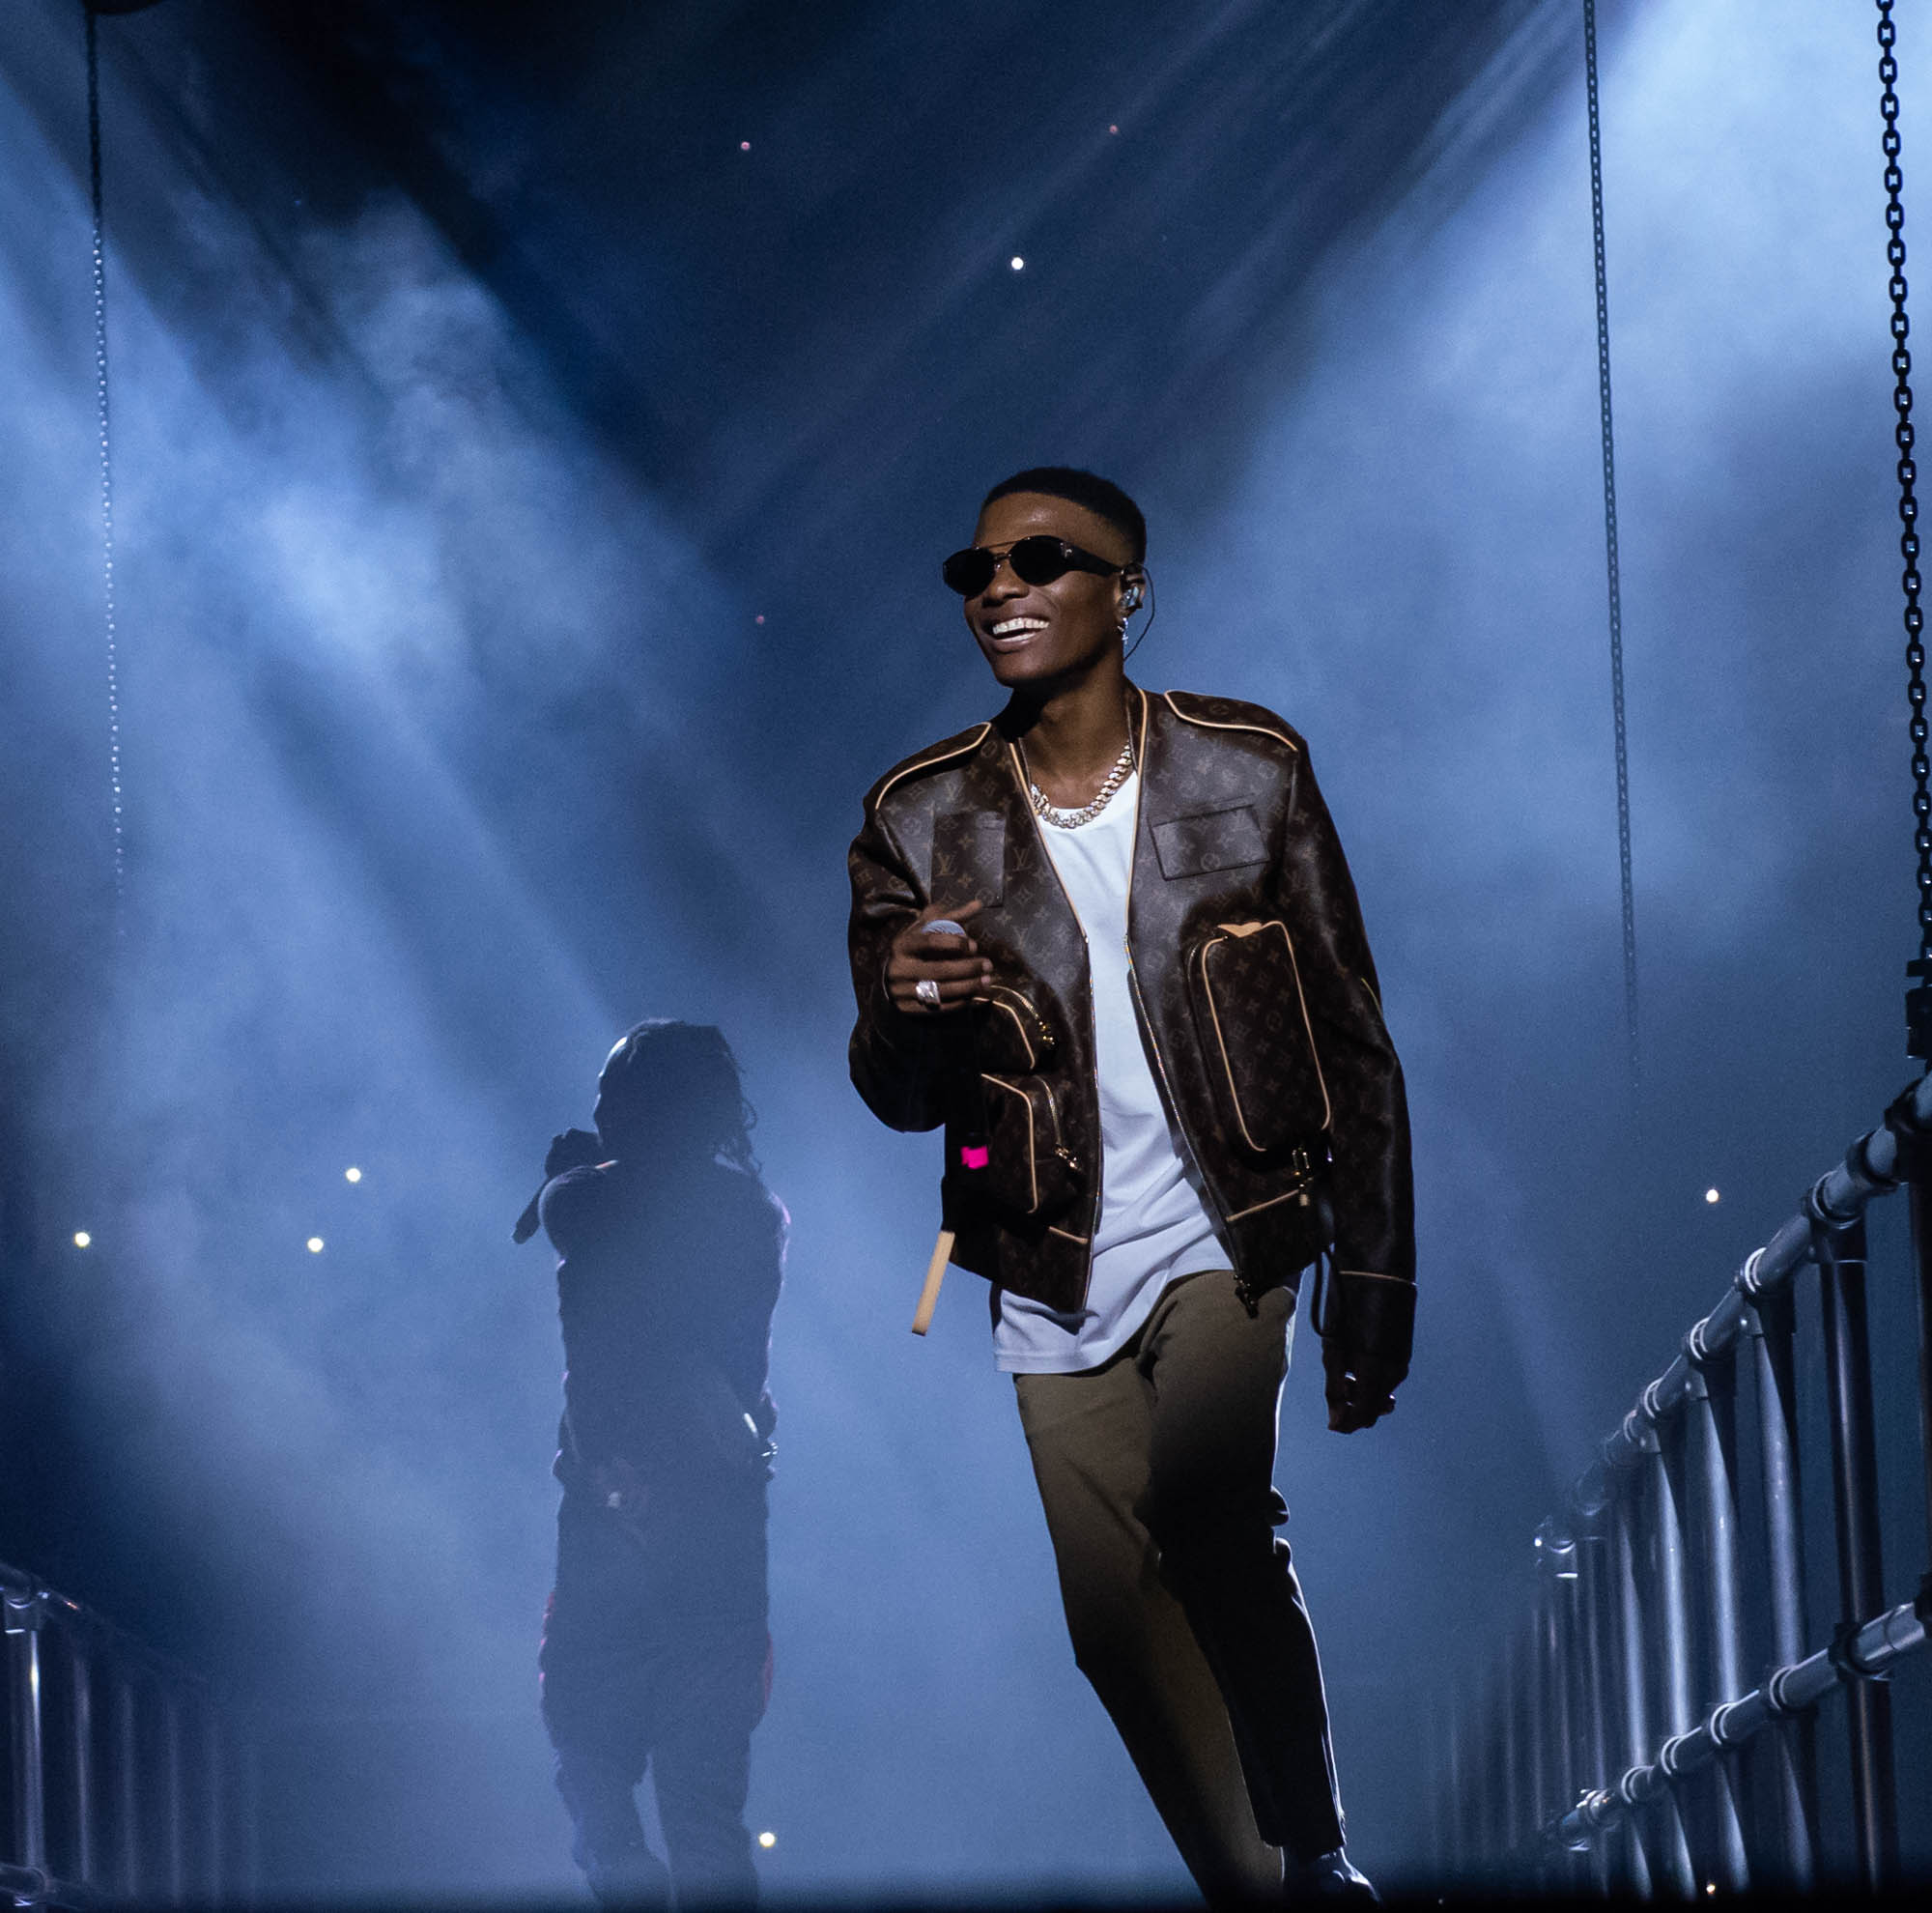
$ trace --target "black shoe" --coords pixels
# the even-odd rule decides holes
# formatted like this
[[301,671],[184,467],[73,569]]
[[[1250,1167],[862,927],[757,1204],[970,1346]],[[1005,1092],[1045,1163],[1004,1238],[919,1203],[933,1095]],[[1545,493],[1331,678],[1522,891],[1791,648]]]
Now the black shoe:
[[1319,1899],[1346,1905],[1369,1906],[1382,1903],[1371,1882],[1350,1862],[1344,1848],[1339,1847],[1305,1863],[1285,1855],[1284,1897],[1291,1902]]
[[669,1876],[667,1869],[641,1839],[620,1845],[589,1850],[580,1839],[572,1853],[583,1870],[592,1895],[600,1906],[656,1912],[669,1905]]

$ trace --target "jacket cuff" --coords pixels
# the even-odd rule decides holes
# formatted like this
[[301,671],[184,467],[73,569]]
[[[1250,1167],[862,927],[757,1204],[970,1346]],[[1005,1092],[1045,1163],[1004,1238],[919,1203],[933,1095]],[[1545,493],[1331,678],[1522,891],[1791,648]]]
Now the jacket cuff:
[[893,999],[885,976],[886,962],[882,961],[873,975],[870,998],[864,1020],[873,1041],[886,1051],[900,1056],[918,1056],[928,1046],[924,1040],[932,1033],[924,1020],[901,1010]]
[[937,1026],[937,1019],[926,1019],[899,1010],[887,999],[866,1023],[866,1034],[875,1055],[898,1069],[929,1070],[943,1066],[948,1053],[945,1029]]
[[881,974],[875,988],[871,1012],[864,1020],[871,1040],[887,1054],[920,1068],[949,1067],[964,1058],[962,1017],[936,1017],[923,1011],[903,1011],[895,1003]]
[[1414,1283],[1402,1277],[1338,1268],[1332,1271],[1321,1330],[1325,1341],[1341,1345],[1351,1354],[1365,1356],[1406,1373],[1411,1354],[1416,1292]]

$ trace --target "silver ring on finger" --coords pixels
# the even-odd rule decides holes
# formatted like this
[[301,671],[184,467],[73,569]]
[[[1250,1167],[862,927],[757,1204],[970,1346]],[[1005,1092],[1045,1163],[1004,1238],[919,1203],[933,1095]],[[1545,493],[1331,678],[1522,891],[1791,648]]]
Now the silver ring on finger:
[[915,985],[914,992],[918,1001],[928,1011],[937,1012],[941,1009],[941,998],[938,983],[930,978],[922,978]]

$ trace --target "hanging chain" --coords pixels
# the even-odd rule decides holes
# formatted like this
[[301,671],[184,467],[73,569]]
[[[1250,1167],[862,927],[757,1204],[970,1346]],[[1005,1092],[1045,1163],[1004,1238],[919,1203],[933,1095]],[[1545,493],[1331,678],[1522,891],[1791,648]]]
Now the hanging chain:
[[1922,1060],[1932,1058],[1932,759],[1928,759],[1923,614],[1920,605],[1919,540],[1917,528],[1915,433],[1913,422],[1902,180],[1893,0],[1878,0],[1885,183],[1894,393],[1896,462],[1908,688],[1918,895],[1918,955],[1906,970],[1918,983],[1907,994],[1908,1054]]
[[1602,167],[1595,0],[1583,0],[1603,458],[1609,631],[1622,916],[1622,938],[1628,1072],[1634,1104],[1641,1090],[1637,966],[1634,917],[1615,474]]
[[102,556],[114,896],[114,926],[117,941],[125,935],[126,869],[118,650],[115,596],[113,495],[99,82],[97,16],[84,0],[87,100],[92,227],[92,271]]

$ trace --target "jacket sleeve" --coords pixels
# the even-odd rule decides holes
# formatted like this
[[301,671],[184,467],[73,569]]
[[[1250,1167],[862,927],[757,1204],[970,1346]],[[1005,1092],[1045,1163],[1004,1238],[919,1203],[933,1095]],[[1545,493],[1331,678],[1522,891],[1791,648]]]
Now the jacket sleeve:
[[936,1018],[929,1023],[907,1015],[891,1001],[885,975],[893,942],[924,905],[925,899],[875,808],[868,802],[865,824],[847,855],[853,899],[847,936],[858,1015],[848,1048],[851,1080],[867,1106],[887,1126],[904,1131],[929,1130],[941,1125],[946,1115],[946,1075],[951,1057],[950,1034]]
[[1302,981],[1330,1101],[1333,1160],[1329,1191],[1335,1222],[1334,1268],[1326,1308],[1316,1326],[1324,1338],[1406,1370],[1413,1334],[1415,1255],[1409,1129],[1403,1071],[1384,1023],[1377,977],[1354,888],[1338,837],[1304,751],[1296,766],[1280,864],[1282,908],[1295,930]]

